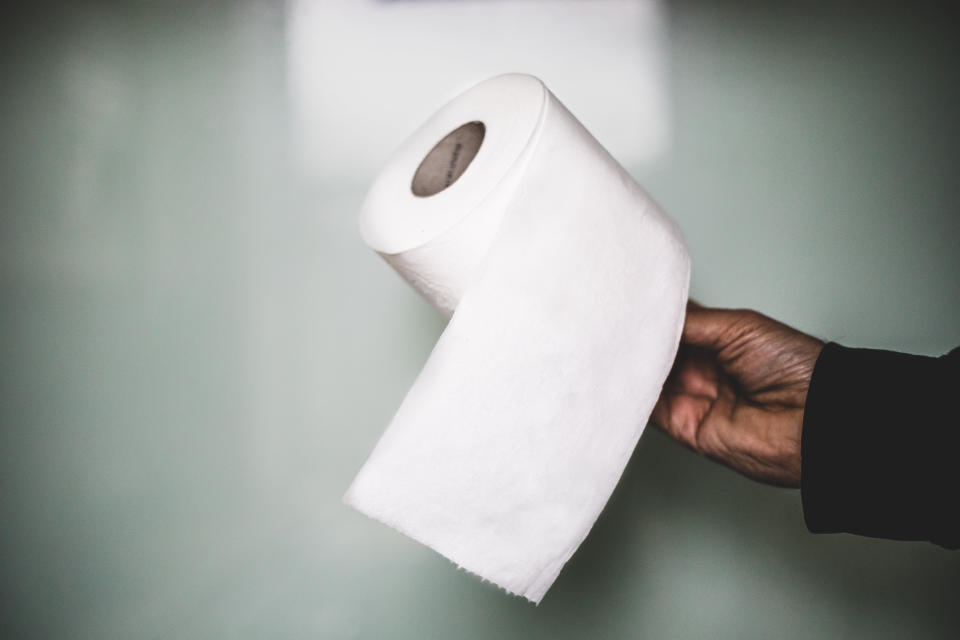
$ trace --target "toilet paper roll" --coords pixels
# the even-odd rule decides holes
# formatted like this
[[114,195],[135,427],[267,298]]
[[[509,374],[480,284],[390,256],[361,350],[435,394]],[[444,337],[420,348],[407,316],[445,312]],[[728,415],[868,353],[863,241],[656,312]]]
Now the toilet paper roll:
[[512,73],[487,80],[446,104],[402,145],[373,184],[359,216],[362,238],[443,314],[452,316],[425,366],[344,498],[347,504],[429,546],[462,567],[512,592],[538,603],[591,528],[613,490],[643,430],[673,362],[682,328],[689,281],[689,256],[677,227],[536,77]]

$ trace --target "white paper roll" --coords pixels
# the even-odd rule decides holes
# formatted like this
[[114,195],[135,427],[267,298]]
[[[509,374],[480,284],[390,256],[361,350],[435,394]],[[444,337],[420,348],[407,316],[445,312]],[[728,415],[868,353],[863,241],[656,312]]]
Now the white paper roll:
[[538,603],[591,528],[613,490],[643,430],[673,362],[682,328],[689,281],[689,258],[679,230],[537,78],[512,73],[485,81],[448,103],[403,144],[374,183],[360,215],[362,237],[441,312],[452,317],[425,366],[344,499],[347,504],[429,546],[465,569]]

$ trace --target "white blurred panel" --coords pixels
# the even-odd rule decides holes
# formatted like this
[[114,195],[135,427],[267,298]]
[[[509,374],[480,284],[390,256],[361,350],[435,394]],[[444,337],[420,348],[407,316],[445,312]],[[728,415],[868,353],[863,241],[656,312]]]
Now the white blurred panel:
[[655,159],[667,149],[670,137],[663,54],[664,11],[655,0],[451,1],[293,0],[288,15],[289,78],[302,163],[311,178],[330,184],[366,183],[372,178],[392,150],[442,103],[483,78],[506,72],[525,72],[539,76],[616,158],[629,167]]

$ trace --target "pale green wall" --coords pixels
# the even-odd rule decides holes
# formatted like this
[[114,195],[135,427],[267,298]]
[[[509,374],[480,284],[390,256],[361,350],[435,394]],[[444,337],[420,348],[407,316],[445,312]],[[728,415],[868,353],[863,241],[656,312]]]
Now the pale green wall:
[[[953,638],[960,627],[960,557],[935,546],[806,533],[797,492],[761,487],[686,452],[652,431],[644,436],[622,482],[593,532],[538,609],[458,571],[440,556],[342,506],[338,500],[430,351],[442,323],[358,238],[354,218],[368,175],[333,190],[300,178],[290,151],[282,4],[136,3],[14,12],[6,17],[0,44],[0,363],[0,635],[6,638]],[[816,334],[852,344],[940,353],[960,343],[960,131],[955,23],[922,10],[800,9],[786,3],[680,3],[669,6],[669,81],[674,147],[668,158],[634,173],[683,226],[694,256],[693,294],[708,304],[756,307]]]

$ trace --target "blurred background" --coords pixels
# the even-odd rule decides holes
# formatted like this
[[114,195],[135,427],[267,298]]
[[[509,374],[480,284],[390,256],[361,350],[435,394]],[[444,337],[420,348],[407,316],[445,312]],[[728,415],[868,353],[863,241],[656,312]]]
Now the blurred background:
[[948,638],[960,632],[960,556],[931,545],[806,533],[798,492],[759,486],[688,452],[648,429],[598,524],[537,609],[457,570],[440,555],[342,506],[340,499],[428,355],[443,323],[359,238],[355,218],[366,187],[392,149],[446,98],[494,72],[538,73],[678,222],[689,240],[694,262],[692,294],[706,304],[753,307],[822,337],[849,344],[939,355],[960,343],[960,84],[956,19],[951,4],[621,1],[320,1],[312,2],[153,2],[42,4],[5,10],[0,41],[0,597],[0,637],[14,638]]

